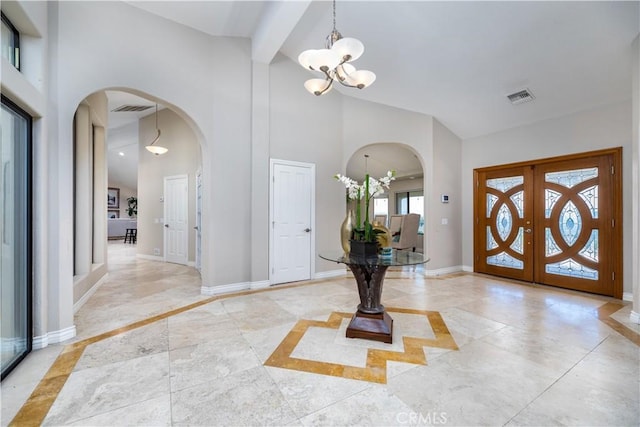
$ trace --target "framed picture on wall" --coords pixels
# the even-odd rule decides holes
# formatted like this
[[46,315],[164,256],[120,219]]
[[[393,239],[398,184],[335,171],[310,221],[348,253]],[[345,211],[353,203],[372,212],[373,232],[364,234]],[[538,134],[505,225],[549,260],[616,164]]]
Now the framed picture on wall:
[[115,209],[111,209],[109,210],[108,211],[108,219],[120,218],[119,217],[119,210]]
[[107,206],[109,209],[114,208],[119,208],[119,202],[120,198],[119,193],[119,188],[108,187],[107,200]]

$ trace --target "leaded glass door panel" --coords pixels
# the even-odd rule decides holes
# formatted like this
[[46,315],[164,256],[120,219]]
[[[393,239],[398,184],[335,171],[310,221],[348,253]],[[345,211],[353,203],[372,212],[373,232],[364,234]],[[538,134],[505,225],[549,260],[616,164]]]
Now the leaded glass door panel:
[[608,156],[546,164],[536,167],[536,180],[539,190],[536,195],[536,220],[535,239],[541,243],[536,246],[536,280],[542,283],[613,296],[612,270],[607,255],[612,255],[611,245],[613,221],[611,196],[612,166]]
[[533,176],[530,166],[496,171],[477,173],[476,224],[475,245],[475,271],[529,281],[533,280],[532,221],[533,223],[532,182]]

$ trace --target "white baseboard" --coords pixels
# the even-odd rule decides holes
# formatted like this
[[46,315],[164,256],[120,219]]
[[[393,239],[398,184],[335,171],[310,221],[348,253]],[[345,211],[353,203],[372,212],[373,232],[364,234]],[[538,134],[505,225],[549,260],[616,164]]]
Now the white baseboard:
[[467,272],[472,272],[474,271],[473,266],[471,266],[463,265],[462,267],[462,271]]
[[263,289],[268,288],[271,284],[269,280],[265,280],[261,281],[255,281],[250,283],[250,289]]
[[73,309],[74,315],[89,299],[99,288],[106,280],[109,274],[107,273],[100,279],[74,304]]
[[163,257],[162,256],[158,256],[143,254],[138,254],[140,253],[136,254],[136,257],[142,259],[156,261],[163,262],[165,261]]
[[251,289],[251,282],[243,282],[239,283],[229,284],[214,286],[201,286],[201,294],[209,296],[216,295],[231,293]]
[[326,279],[336,277],[344,276],[347,272],[346,267],[345,269],[331,270],[330,271],[316,272],[314,276],[314,279]]
[[45,334],[45,335],[33,337],[32,344],[32,349],[34,350],[41,349],[47,347],[49,343],[48,337],[49,336]]
[[633,294],[630,292],[624,292],[623,294],[623,298],[621,298],[625,301],[633,301]]
[[[273,284],[268,280],[261,280],[263,281],[245,282],[213,286],[201,286],[201,294],[209,296],[232,293],[247,290],[265,289],[270,287]],[[313,278],[313,280],[344,276],[346,273],[346,269],[342,269],[338,270],[334,270],[316,273]]]
[[432,277],[444,275],[458,272],[463,271],[463,266],[453,266],[451,267],[447,267],[439,269],[431,270],[426,270],[425,272],[425,276],[428,277]]
[[640,324],[640,313],[633,311],[631,311],[630,316],[630,321],[633,323]]
[[61,330],[48,332],[47,334],[41,336],[37,336],[33,338],[32,344],[32,348],[35,350],[44,348],[51,344],[59,343],[70,339],[76,336],[76,329],[75,325],[66,328]]
[[187,264],[187,266],[192,267],[196,268],[195,267],[195,261],[188,261]]

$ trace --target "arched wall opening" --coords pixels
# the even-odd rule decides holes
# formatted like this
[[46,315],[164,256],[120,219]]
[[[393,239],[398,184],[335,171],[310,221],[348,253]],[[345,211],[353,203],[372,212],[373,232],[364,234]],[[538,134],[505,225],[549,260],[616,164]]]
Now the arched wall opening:
[[385,193],[376,198],[370,206],[369,218],[377,218],[388,228],[391,215],[414,213],[421,215],[421,220],[418,234],[416,250],[423,253],[425,247],[424,242],[424,220],[426,212],[426,205],[423,161],[420,155],[409,145],[399,142],[376,142],[357,149],[349,158],[346,165],[346,175],[362,183],[367,173],[372,177],[377,179],[386,175],[388,171],[395,170],[396,180],[392,181],[389,189],[385,189]]
[[[135,243],[134,256],[157,261],[171,261],[194,266],[201,237],[201,227],[196,228],[196,219],[199,213],[196,209],[196,182],[202,171],[202,149],[198,136],[199,130],[192,120],[184,120],[185,113],[179,110],[175,111],[163,99],[138,91],[119,88],[94,92],[80,103],[74,115],[73,142],[73,291],[74,313],[78,310],[98,288],[109,269],[109,252],[106,244],[110,237],[123,238],[118,222],[122,220],[138,231]],[[186,223],[184,231],[186,251],[183,262],[166,256],[166,235],[164,179],[176,176],[182,176],[187,189]],[[170,150],[164,155],[154,155],[144,148],[156,137],[156,114],[154,108],[128,117],[114,117],[114,103],[109,101],[110,94],[117,104],[123,99],[138,103],[137,107],[161,104],[157,116],[157,126],[162,132],[160,143]],[[108,173],[109,164],[121,161],[123,165],[112,164],[121,174],[133,172],[122,169],[134,167],[135,183],[130,176],[118,177]],[[128,219],[127,197],[135,197],[138,201],[138,212]],[[110,125],[110,117],[116,126]],[[135,157],[133,161],[124,156]],[[108,217],[117,216],[117,220]]]

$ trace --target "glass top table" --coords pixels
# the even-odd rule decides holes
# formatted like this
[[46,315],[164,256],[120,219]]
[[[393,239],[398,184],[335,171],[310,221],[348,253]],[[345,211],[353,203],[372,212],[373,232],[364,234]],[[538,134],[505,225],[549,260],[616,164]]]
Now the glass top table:
[[350,268],[356,280],[360,299],[360,303],[345,333],[348,338],[361,338],[391,343],[393,331],[393,320],[385,310],[381,303],[382,287],[387,268],[395,266],[406,266],[422,264],[428,262],[429,258],[420,253],[400,250],[393,250],[391,257],[374,256],[370,257],[355,256],[336,251],[319,253],[320,258],[326,260],[344,264]]
[[326,260],[348,265],[353,264],[365,264],[385,266],[406,266],[422,264],[427,262],[430,260],[424,254],[403,250],[393,250],[391,257],[383,257],[379,256],[371,257],[364,257],[349,255],[341,251],[327,251],[319,253],[319,257]]

